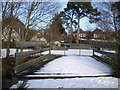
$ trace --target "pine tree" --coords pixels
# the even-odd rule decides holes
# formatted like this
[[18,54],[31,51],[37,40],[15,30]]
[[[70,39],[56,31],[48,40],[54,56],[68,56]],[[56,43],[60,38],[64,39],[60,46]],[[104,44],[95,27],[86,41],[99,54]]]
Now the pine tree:
[[80,29],[80,19],[84,17],[96,16],[100,14],[100,13],[97,12],[97,9],[93,9],[92,5],[91,7],[91,2],[73,2],[72,0],[68,2],[67,8],[71,9],[75,11],[75,15],[77,19],[77,26],[78,24],[77,29],[78,27],[77,36],[77,43],[79,43],[79,39]]
[[51,36],[51,40],[60,40],[61,39],[61,35],[64,34],[66,34],[64,27],[62,25],[63,23],[61,17],[63,15],[59,14],[57,14],[53,17],[52,22],[52,24],[50,26]]

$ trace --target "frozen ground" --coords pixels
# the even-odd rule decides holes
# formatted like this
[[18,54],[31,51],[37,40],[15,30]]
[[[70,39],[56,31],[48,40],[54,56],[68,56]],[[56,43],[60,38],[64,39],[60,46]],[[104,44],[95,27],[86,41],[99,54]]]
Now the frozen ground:
[[[32,80],[28,80],[26,86],[24,87],[31,88],[118,88],[118,80],[117,78],[109,77],[96,77],[98,78],[92,77],[88,77],[90,78],[74,78],[58,79],[42,79]],[[11,88],[16,88],[20,85],[19,84],[23,82],[24,81],[19,81],[17,84],[12,86]]]

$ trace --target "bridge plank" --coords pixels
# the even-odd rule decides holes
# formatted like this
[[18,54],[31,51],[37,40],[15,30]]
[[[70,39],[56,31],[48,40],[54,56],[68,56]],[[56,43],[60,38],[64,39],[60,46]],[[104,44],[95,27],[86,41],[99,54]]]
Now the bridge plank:
[[63,78],[74,78],[78,77],[78,78],[91,77],[104,77],[113,76],[111,75],[103,75],[93,76],[95,75],[91,76],[87,76],[75,75],[27,75],[21,78],[32,79],[41,79],[54,78],[60,78],[58,79]]

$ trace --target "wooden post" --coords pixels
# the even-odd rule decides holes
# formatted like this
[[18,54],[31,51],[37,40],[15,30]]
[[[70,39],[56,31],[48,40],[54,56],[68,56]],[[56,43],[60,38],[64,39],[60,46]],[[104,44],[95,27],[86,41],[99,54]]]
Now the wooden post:
[[51,55],[51,44],[50,42],[49,54]]
[[66,46],[65,44],[64,55],[65,55]]
[[101,48],[102,50],[102,58],[103,56],[103,48]]
[[81,54],[81,50],[79,48],[79,57]]
[[[19,59],[16,59],[16,67],[19,63]],[[16,53],[20,52],[19,51],[19,48],[16,48]],[[17,56],[16,55],[16,57],[17,57]]]
[[94,49],[95,49],[93,45],[93,57],[94,55]]
[[81,55],[81,51],[82,45],[79,45],[79,57]]

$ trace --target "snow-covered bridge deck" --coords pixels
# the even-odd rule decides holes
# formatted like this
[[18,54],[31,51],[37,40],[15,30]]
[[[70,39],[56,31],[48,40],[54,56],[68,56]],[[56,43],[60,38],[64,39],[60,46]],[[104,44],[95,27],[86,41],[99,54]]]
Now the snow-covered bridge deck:
[[[28,79],[26,86],[29,86],[26,88],[118,88],[118,79],[113,77],[104,77],[104,75],[111,75],[111,68],[102,63],[97,61],[93,58],[89,56],[63,56],[61,57],[56,59],[46,64],[41,68],[37,70],[33,74],[25,76],[33,78],[34,76],[34,79]],[[12,88],[17,88],[17,84],[18,85],[24,82],[23,81],[19,81],[19,82],[11,87]],[[37,79],[37,77],[52,77],[48,79]],[[57,79],[53,78],[54,77],[67,77],[63,79]],[[75,76],[74,78],[67,78],[69,77],[67,76]],[[85,76],[86,77],[79,78],[76,76]],[[96,77],[97,76],[102,76],[100,77]],[[88,77],[91,76],[92,76],[92,77]]]
[[85,77],[90,76],[104,76],[111,75],[112,71],[112,69],[104,64],[101,64],[103,63],[97,61],[93,58],[88,56],[63,56],[61,57],[56,59],[48,63],[41,68],[37,70],[32,74],[34,75],[27,75],[26,77],[30,78],[31,76],[31,78],[46,77],[46,78],[49,77],[82,77],[87,76]]

